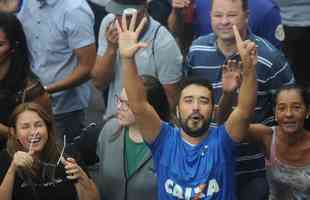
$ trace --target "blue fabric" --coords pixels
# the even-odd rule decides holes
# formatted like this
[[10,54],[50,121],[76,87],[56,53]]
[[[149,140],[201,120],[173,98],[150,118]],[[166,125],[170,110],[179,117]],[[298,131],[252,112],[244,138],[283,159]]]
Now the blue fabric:
[[[294,83],[294,77],[290,67],[282,53],[265,40],[250,33],[248,38],[257,44],[258,62],[256,66],[257,80],[258,84],[257,91],[257,103],[252,122],[259,123],[270,124],[274,122],[273,113],[274,102],[273,101],[275,91],[282,86]],[[213,87],[215,103],[217,104],[222,94],[222,85],[221,80],[222,70],[221,66],[225,63],[226,59],[220,50],[216,47],[216,37],[213,33],[208,35],[201,37],[194,41],[189,51],[187,65],[187,70],[188,76],[198,76],[209,80]],[[265,171],[265,165],[264,156],[259,147],[256,145],[241,144],[238,149],[239,153],[238,162],[236,167],[237,171],[237,175],[250,174],[256,175]],[[234,102],[238,102],[236,98]]]
[[[253,33],[267,40],[279,49],[281,46],[281,42],[275,37],[275,33],[276,29],[281,22],[281,19],[279,7],[271,0],[248,0],[250,13],[249,18],[249,26]],[[213,32],[211,26],[210,18],[211,4],[211,0],[195,0],[196,6],[196,14],[195,31],[198,36],[206,35]]]
[[[190,145],[182,139],[180,129],[173,127],[167,123],[163,122],[161,126],[160,134],[152,144],[148,144],[152,152],[156,172],[158,179],[158,199],[164,200],[173,199],[192,199],[199,196],[205,200],[235,200],[235,195],[234,163],[235,147],[236,144],[230,137],[223,126],[213,129],[209,133],[208,137],[199,144],[195,146]],[[205,187],[203,185],[207,186],[202,191],[199,188]],[[201,191],[201,194],[197,194]]]
[[[283,85],[293,83],[294,79],[290,66],[282,53],[265,40],[253,34],[249,33],[249,39],[256,43],[258,54],[258,62],[256,67],[257,71],[258,91],[257,90],[258,99],[253,122],[260,123],[266,119],[267,113],[272,115],[273,103],[273,95],[277,89]],[[216,46],[216,37],[213,33],[206,36],[203,36],[195,40],[189,50],[186,68],[189,76],[201,76],[207,79],[212,83],[214,90],[215,103],[218,102],[222,92],[221,74],[222,74],[221,66],[226,62],[226,58]]]

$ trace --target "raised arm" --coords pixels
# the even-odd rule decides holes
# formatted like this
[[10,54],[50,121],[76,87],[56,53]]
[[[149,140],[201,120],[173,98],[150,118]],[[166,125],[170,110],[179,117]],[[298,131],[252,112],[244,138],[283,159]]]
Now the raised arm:
[[246,40],[247,41],[242,41],[241,37],[238,30],[234,24],[233,28],[235,36],[237,49],[240,55],[243,66],[243,78],[238,99],[238,105],[231,114],[225,124],[226,129],[232,138],[234,140],[238,142],[242,140],[246,134],[249,127],[251,116],[254,111],[256,103],[256,71],[255,66],[257,62],[257,57],[256,46],[253,42]]
[[[99,39],[99,46],[97,55],[95,65],[92,71],[92,81],[94,85],[97,89],[103,89],[107,87],[110,82],[113,78],[113,67],[116,59],[118,47],[118,36],[117,29],[116,29],[114,21],[110,22],[107,26],[105,22],[106,21],[102,21],[100,28]],[[103,54],[102,50],[106,47],[106,49]]]
[[142,48],[147,46],[147,44],[138,42],[138,38],[139,34],[143,28],[147,20],[145,17],[141,22],[136,29],[136,18],[137,16],[135,12],[130,20],[129,27],[127,27],[126,18],[123,14],[121,26],[117,20],[117,27],[119,35],[119,47],[122,64],[123,83],[127,94],[128,100],[129,105],[134,114],[139,127],[143,137],[148,143],[152,143],[155,140],[159,133],[160,125],[160,118],[156,112],[153,108],[148,102],[144,91],[144,87],[143,83],[139,77],[135,60],[135,55],[138,50]]
[[215,114],[215,118],[217,123],[220,124],[224,123],[226,121],[230,114],[233,110],[234,97],[237,95],[236,90],[240,87],[241,81],[241,62],[239,62],[235,60],[228,60],[227,64],[222,65],[222,95],[219,101]]

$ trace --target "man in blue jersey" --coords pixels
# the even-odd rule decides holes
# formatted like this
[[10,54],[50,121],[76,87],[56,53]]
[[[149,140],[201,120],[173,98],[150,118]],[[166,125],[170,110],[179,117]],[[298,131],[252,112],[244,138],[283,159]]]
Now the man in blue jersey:
[[[215,104],[217,105],[222,94],[222,84],[221,80],[222,72],[222,66],[229,59],[234,58],[238,59],[238,55],[236,52],[236,44],[231,25],[236,24],[240,31],[242,38],[252,40],[257,46],[258,58],[258,62],[256,66],[257,82],[257,103],[252,121],[254,123],[262,123],[270,125],[274,122],[273,113],[274,101],[273,103],[274,91],[284,85],[290,84],[294,82],[293,74],[285,58],[281,52],[265,40],[253,34],[248,28],[248,11],[247,0],[213,0],[211,12],[212,29],[214,33],[200,37],[193,42],[188,55],[187,68],[188,76],[199,77],[209,80],[212,84],[214,91]],[[237,159],[236,172],[238,184],[238,192],[240,200],[256,199],[260,200],[265,199],[268,194],[267,181],[265,177],[265,161],[264,156],[259,145],[246,143],[243,143],[237,146],[239,154]],[[234,105],[237,100],[238,94],[233,96]],[[258,194],[253,197],[253,193]]]
[[130,22],[126,23],[126,16],[123,16],[121,26],[117,20],[117,27],[119,35],[119,49],[122,62],[123,83],[127,94],[129,105],[135,115],[138,127],[151,150],[158,179],[158,199],[162,200],[171,199],[197,199],[220,200],[235,200],[234,179],[234,160],[235,144],[243,139],[248,128],[251,115],[255,106],[256,100],[256,82],[255,65],[257,61],[256,51],[256,47],[254,43],[249,41],[242,41],[236,26],[234,26],[234,30],[240,56],[243,63],[243,79],[240,90],[239,103],[235,110],[231,114],[225,125],[209,130],[209,124],[212,114],[214,106],[212,87],[207,81],[194,79],[185,80],[182,85],[176,109],[181,128],[175,128],[160,119],[158,115],[148,102],[144,91],[143,84],[139,77],[135,60],[135,55],[138,50],[143,51],[147,44],[138,41],[139,34],[147,20],[145,18],[135,29],[136,14],[133,14]]

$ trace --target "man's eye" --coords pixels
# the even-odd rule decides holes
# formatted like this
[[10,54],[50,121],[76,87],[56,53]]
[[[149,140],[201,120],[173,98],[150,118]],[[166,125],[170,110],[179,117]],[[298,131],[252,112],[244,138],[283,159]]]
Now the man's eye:
[[186,103],[190,103],[194,101],[191,99],[186,99],[184,100]]

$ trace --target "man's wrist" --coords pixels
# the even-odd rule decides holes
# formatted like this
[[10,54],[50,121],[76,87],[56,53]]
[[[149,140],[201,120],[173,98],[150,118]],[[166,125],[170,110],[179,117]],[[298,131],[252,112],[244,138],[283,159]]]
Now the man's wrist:
[[134,63],[135,61],[134,57],[121,57],[122,62],[125,63]]

